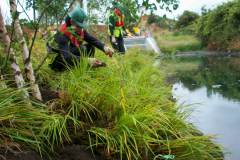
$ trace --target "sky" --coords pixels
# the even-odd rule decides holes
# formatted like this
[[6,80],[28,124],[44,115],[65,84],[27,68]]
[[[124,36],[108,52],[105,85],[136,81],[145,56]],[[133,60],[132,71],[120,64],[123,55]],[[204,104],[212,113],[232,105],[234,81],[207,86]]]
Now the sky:
[[[162,15],[166,14],[168,18],[176,18],[180,15],[186,10],[195,11],[193,12],[201,13],[201,10],[202,6],[206,6],[207,9],[211,9],[225,2],[229,1],[231,0],[178,0],[180,1],[179,6],[179,8],[175,11],[172,12],[174,13],[170,13],[160,10],[155,11],[155,14]],[[0,4],[3,15],[6,17],[5,20],[8,21],[7,19],[9,18],[9,6],[8,1],[10,0],[0,0]],[[22,14],[20,18],[27,18]],[[19,8],[18,9],[21,13],[21,8]],[[28,14],[30,15],[31,18],[32,16],[32,14]],[[21,0],[23,1],[25,0]],[[155,0],[151,0],[153,1]]]
[[200,14],[201,12],[201,8],[204,6],[206,6],[207,9],[211,9],[216,7],[217,6],[222,4],[223,3],[230,1],[231,0],[178,0],[180,1],[179,6],[179,8],[171,13],[165,12],[161,10],[157,10],[155,14],[162,15],[166,14],[168,18],[176,18],[180,15],[186,10],[192,11],[196,12]]

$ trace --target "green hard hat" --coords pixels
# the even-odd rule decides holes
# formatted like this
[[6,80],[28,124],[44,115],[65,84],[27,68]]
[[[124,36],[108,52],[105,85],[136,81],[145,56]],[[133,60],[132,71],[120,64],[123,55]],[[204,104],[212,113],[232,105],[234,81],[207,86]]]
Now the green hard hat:
[[81,27],[82,28],[86,28],[86,24],[87,16],[84,10],[78,5],[67,15],[69,15],[73,22],[77,24],[77,26]]
[[122,5],[115,1],[113,1],[112,5],[114,6],[112,7],[119,9],[122,13],[123,15],[124,13],[124,7]]

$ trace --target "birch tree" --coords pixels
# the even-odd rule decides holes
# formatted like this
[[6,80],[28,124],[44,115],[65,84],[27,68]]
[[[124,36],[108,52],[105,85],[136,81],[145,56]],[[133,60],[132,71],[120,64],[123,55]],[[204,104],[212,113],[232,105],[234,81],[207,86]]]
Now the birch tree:
[[[11,43],[10,37],[8,35],[5,25],[1,10],[1,7],[0,10],[0,38],[2,41],[4,45],[4,51],[7,58],[9,53],[9,59],[11,63],[11,67],[13,71],[15,79],[15,82],[18,88],[21,89],[25,86],[25,82],[19,66],[16,59],[15,54],[13,50],[10,45]],[[29,96],[27,91],[26,90],[22,90],[24,91],[25,98],[28,98]],[[2,79],[4,77],[1,77],[1,78]],[[1,74],[0,75],[2,76]]]
[[3,75],[2,74],[0,69],[0,88],[6,88],[7,87],[4,81]]
[[36,81],[32,65],[31,61],[29,57],[29,51],[25,38],[24,38],[22,29],[20,25],[19,18],[18,20],[18,15],[19,13],[17,11],[16,0],[9,0],[10,4],[10,11],[12,15],[12,19],[14,20],[14,28],[17,38],[22,46],[23,50],[23,58],[25,71],[27,78],[30,83],[30,85],[32,92],[33,97],[34,97],[38,100],[42,101],[42,97],[40,92],[38,84],[37,85]]

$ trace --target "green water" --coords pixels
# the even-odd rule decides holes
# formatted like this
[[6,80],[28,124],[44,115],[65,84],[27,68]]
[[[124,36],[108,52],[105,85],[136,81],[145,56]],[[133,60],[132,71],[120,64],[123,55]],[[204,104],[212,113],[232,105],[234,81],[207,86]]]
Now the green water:
[[220,144],[224,147],[226,154],[225,160],[240,160],[240,137],[239,139],[240,131],[240,62],[240,58],[232,58],[228,57],[222,58],[213,57],[211,58],[207,58],[199,59],[197,66],[192,69],[188,68],[187,70],[178,70],[176,74],[176,80],[173,86],[173,96],[177,98],[177,102],[179,105],[183,104],[188,105],[190,104],[194,110],[190,117],[189,116],[189,121],[194,123],[203,133],[207,134],[216,135],[216,142]]

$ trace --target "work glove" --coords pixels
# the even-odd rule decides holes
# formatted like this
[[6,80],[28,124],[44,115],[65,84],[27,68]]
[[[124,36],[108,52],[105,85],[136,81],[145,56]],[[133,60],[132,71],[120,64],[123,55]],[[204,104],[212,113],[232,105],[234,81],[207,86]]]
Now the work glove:
[[112,56],[114,52],[115,51],[111,48],[106,46],[104,46],[104,50],[105,54],[109,56],[109,57],[113,57]]
[[115,36],[112,36],[111,39],[112,43],[116,43],[116,40]]

